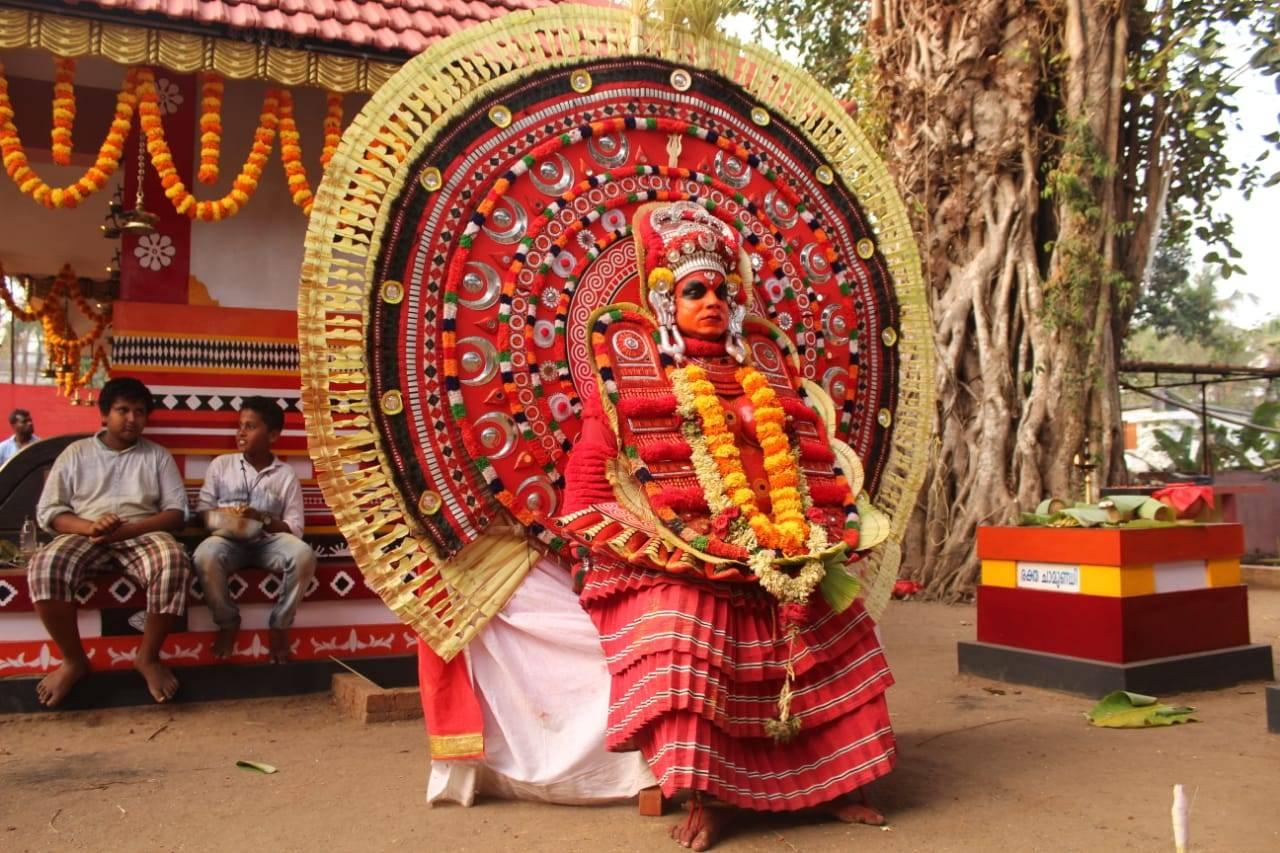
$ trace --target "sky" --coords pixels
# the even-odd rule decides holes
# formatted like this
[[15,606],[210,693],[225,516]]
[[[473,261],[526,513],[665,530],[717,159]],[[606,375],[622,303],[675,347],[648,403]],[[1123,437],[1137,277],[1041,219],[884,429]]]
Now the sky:
[[[1226,316],[1234,326],[1254,328],[1272,317],[1280,316],[1280,184],[1270,187],[1257,189],[1248,201],[1236,190],[1225,193],[1220,202],[1220,210],[1232,216],[1235,232],[1234,245],[1243,255],[1237,262],[1246,272],[1218,282],[1218,295],[1223,299],[1239,294]],[[1266,149],[1262,136],[1277,129],[1280,97],[1274,85],[1257,72],[1250,69],[1240,75],[1238,127],[1229,128],[1227,150],[1232,159],[1242,165],[1252,161]],[[743,13],[726,18],[726,32],[745,42],[755,41],[753,18]],[[1263,164],[1264,172],[1280,171],[1280,151],[1273,151],[1270,159]],[[1204,245],[1192,246],[1195,265],[1208,250]],[[1248,52],[1243,46],[1239,47],[1241,66],[1247,64]],[[780,50],[783,57],[795,63],[796,57]]]
[[[1280,183],[1273,186],[1256,190],[1248,201],[1239,192],[1231,192],[1222,198],[1221,209],[1232,216],[1235,232],[1234,243],[1243,256],[1238,262],[1247,271],[1245,276],[1235,275],[1218,283],[1219,296],[1224,298],[1239,290],[1245,297],[1228,312],[1228,317],[1235,325],[1247,328],[1255,327],[1270,317],[1280,317],[1280,242],[1276,227],[1280,220]],[[1259,73],[1250,70],[1241,76],[1239,127],[1230,129],[1226,149],[1232,160],[1244,164],[1252,161],[1266,148],[1261,136],[1277,130],[1280,96],[1274,85]],[[1280,171],[1280,151],[1273,151],[1269,159],[1262,164],[1265,173]]]

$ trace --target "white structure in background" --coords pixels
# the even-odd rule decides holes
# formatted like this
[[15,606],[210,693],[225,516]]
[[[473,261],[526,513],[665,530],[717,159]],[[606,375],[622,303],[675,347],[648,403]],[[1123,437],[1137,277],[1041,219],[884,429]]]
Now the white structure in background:
[[1123,416],[1125,451],[1126,460],[1129,471],[1133,473],[1173,470],[1173,460],[1161,450],[1155,436],[1157,430],[1163,431],[1175,439],[1179,438],[1187,428],[1196,435],[1192,443],[1193,457],[1198,459],[1201,427],[1199,416],[1187,410],[1172,408],[1165,410],[1143,408],[1124,411]]

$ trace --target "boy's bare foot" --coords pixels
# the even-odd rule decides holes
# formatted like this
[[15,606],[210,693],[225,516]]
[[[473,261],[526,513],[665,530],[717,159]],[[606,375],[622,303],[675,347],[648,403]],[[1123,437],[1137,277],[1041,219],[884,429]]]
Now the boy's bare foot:
[[77,682],[90,672],[90,667],[87,659],[67,659],[53,672],[44,677],[36,686],[38,701],[47,707],[55,707],[63,701]]
[[725,822],[726,814],[723,810],[707,807],[702,803],[701,798],[696,797],[689,800],[687,807],[689,812],[688,816],[683,822],[672,827],[670,836],[682,846],[695,851],[704,851],[709,849],[720,840]]
[[235,639],[240,627],[238,620],[235,624],[218,630],[213,643],[212,652],[213,657],[220,660],[228,658],[232,652]]
[[179,688],[179,682],[169,668],[157,661],[150,661],[136,660],[135,667],[144,678],[153,697],[157,703],[164,703],[173,698]]
[[269,633],[269,641],[270,661],[277,664],[286,663],[290,657],[290,643],[287,629],[281,628],[270,628]]

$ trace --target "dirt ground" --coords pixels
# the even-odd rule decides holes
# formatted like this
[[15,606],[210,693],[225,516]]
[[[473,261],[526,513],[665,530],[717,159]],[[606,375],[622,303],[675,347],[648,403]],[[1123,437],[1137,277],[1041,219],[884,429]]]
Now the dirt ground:
[[[326,695],[302,698],[0,717],[0,850],[192,850],[367,851],[402,849],[464,851],[627,851],[677,849],[665,834],[674,817],[641,818],[632,805],[585,808],[484,800],[472,808],[424,806],[427,749],[420,721],[364,726],[340,718]],[[744,820],[717,849],[725,851],[1056,851],[1172,851],[1170,823],[1171,786],[1182,782],[1192,797],[1192,850],[1231,853],[1280,850],[1280,735],[1266,733],[1262,684],[1166,698],[1198,707],[1199,724],[1129,731],[1092,729],[1081,718],[1089,700],[957,675],[955,642],[973,637],[974,608],[903,602],[891,606],[884,623],[885,645],[899,684],[888,694],[900,748],[900,766],[872,792],[892,823],[887,830],[794,818]],[[1253,641],[1275,644],[1280,633],[1280,589],[1251,593]],[[242,757],[273,763],[281,772],[266,776],[233,766]]]

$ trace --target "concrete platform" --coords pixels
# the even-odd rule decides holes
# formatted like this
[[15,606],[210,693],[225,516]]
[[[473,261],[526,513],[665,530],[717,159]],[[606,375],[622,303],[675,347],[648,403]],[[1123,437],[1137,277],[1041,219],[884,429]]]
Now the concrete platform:
[[1120,664],[1034,651],[986,643],[962,641],[957,644],[959,672],[1000,681],[1045,688],[1096,698],[1118,689],[1155,695],[1160,695],[1226,687],[1243,682],[1275,678],[1270,645],[1255,644]]
[[[348,671],[331,660],[292,661],[282,665],[263,664],[259,665],[228,664],[174,668],[181,687],[173,703],[182,703],[294,695],[330,691],[333,675]],[[155,704],[141,676],[131,669],[95,672],[75,686],[70,696],[56,711]],[[417,658],[413,655],[355,658],[344,661],[353,669],[385,689],[417,685]],[[0,678],[0,713],[28,713],[51,710],[38,703],[35,690],[39,677]]]

